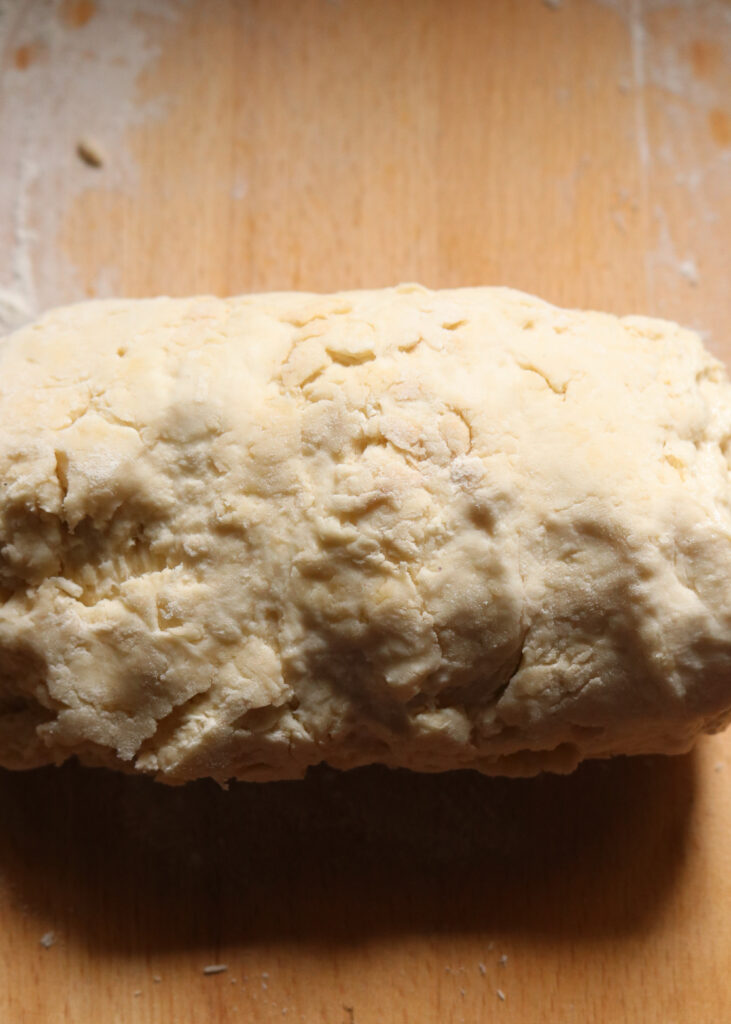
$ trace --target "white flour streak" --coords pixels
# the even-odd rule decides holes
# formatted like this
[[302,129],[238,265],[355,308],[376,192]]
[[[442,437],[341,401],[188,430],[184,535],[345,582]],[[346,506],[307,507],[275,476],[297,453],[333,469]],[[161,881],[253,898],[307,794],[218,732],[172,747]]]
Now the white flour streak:
[[642,0],[631,0],[630,17],[630,32],[633,76],[635,89],[635,118],[636,140],[639,161],[642,167],[646,168],[650,161],[650,154],[644,93],[646,84],[645,33],[642,17]]

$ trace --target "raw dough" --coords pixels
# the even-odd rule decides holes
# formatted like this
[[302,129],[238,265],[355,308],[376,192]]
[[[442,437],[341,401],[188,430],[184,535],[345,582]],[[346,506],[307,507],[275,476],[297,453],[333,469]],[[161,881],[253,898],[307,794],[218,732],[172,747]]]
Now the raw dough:
[[729,485],[731,390],[723,369],[693,334],[659,320],[565,311],[512,290],[479,288],[436,292],[412,285],[371,292],[92,302],[52,312],[0,343],[0,764],[18,769],[68,758],[153,773],[163,781],[294,778],[320,760],[344,768],[375,761],[429,771],[465,767],[510,774],[571,770],[582,757],[686,750],[699,731],[720,729],[731,710],[731,489]]

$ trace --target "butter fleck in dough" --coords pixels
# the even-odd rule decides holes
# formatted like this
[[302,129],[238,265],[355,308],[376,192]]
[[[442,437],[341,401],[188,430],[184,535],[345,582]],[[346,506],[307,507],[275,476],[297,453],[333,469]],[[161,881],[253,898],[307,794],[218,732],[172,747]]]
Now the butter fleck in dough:
[[219,780],[293,778],[321,760],[343,769],[374,761],[428,771],[467,767],[501,775],[570,770],[584,757],[686,750],[699,732],[720,729],[731,712],[731,388],[723,370],[691,332],[658,320],[566,311],[512,290],[480,288],[436,292],[411,285],[371,292],[92,302],[54,311],[0,343],[0,765],[23,768],[67,759],[149,773],[172,784],[207,775]]

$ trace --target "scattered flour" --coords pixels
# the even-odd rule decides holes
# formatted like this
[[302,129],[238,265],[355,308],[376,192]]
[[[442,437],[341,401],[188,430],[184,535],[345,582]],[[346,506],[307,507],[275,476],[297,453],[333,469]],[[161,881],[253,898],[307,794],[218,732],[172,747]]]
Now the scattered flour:
[[[164,40],[186,5],[186,0],[140,0],[133,5],[99,1],[95,15],[81,27],[71,28],[63,22],[56,4],[34,3],[32,16],[13,0],[0,0],[0,56],[23,46],[39,49],[46,57],[19,68],[7,58],[0,69],[0,89],[4,98],[0,113],[0,138],[6,141],[0,149],[0,243],[4,256],[0,269],[0,335],[29,321],[50,306],[83,298],[77,274],[58,240],[66,215],[76,197],[91,185],[78,154],[102,155],[95,186],[132,195],[137,187],[137,168],[127,146],[128,131],[135,126],[166,115],[166,101],[143,101],[138,94],[138,78],[160,54]],[[113,274],[107,268],[100,275],[103,296],[114,293]],[[95,140],[92,149],[79,144],[85,139]]]

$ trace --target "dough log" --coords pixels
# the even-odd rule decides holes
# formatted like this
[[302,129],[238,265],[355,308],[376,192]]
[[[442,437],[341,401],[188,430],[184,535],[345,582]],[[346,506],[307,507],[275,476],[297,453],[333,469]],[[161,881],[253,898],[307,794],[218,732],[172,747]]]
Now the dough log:
[[68,759],[148,773],[167,781],[295,778],[319,761],[343,768],[374,762],[429,771],[468,767],[497,775],[572,770],[583,757],[687,750],[699,732],[720,729],[731,712],[731,388],[722,367],[690,332],[660,320],[566,311],[510,289],[429,290],[403,286],[371,292],[92,302],[52,312],[0,342],[0,765],[22,768]]

